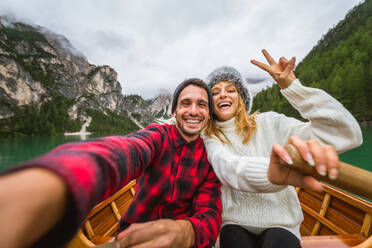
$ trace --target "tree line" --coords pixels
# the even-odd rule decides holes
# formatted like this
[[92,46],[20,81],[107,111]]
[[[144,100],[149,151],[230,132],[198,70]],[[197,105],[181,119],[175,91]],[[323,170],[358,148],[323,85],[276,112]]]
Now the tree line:
[[[372,22],[372,0],[367,0],[350,11],[345,19],[327,33],[297,67],[295,71],[296,75],[304,85],[323,89],[341,102],[360,122],[372,120]],[[291,107],[286,99],[281,96],[279,87],[276,85],[261,92],[255,96],[252,111],[259,110],[260,112],[271,111],[279,112],[293,117],[300,118],[298,112]]]

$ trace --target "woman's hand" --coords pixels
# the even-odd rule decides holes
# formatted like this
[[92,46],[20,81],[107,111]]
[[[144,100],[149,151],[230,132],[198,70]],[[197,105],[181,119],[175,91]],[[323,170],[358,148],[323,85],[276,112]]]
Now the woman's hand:
[[277,64],[275,61],[265,49],[263,49],[262,52],[269,64],[269,65],[263,63],[255,60],[251,60],[251,63],[268,72],[278,84],[281,89],[284,89],[288,87],[296,78],[293,72],[295,68],[295,57],[293,57],[288,61],[285,57],[281,57]]
[[[323,146],[316,140],[303,141],[299,137],[293,136],[287,141],[287,144],[292,144],[298,149],[301,156],[309,165],[314,166],[317,172],[322,176],[326,176],[328,174],[329,179],[337,179],[339,159],[335,149],[331,146]],[[268,171],[268,178],[273,184],[286,185],[309,188],[316,191],[322,191],[322,186],[320,182],[311,176],[306,176],[280,163],[280,159],[289,164],[293,163],[287,151],[280,145],[277,144],[273,146],[270,159],[270,163]]]

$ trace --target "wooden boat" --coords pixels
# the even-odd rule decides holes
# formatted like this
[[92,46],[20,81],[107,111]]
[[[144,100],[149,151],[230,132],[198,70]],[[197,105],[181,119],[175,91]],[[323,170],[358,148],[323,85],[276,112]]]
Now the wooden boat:
[[[358,245],[358,247],[372,247],[372,204],[369,202],[334,187],[323,184],[324,186],[324,191],[320,193],[305,189],[296,188],[300,200],[304,216],[304,220],[301,226],[302,244],[303,248],[334,247],[352,247]],[[112,196],[96,206],[89,215],[84,225],[79,231],[75,238],[68,246],[70,248],[84,248],[93,247],[97,244],[105,243],[113,239],[117,229],[119,220],[131,203],[134,193],[135,185],[135,181],[133,181]]]

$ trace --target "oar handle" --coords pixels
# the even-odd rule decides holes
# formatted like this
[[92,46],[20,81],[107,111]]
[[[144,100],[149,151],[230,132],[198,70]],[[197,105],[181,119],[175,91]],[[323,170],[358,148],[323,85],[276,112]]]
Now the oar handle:
[[292,145],[288,144],[285,148],[291,157],[294,163],[292,165],[286,164],[288,166],[302,173],[313,177],[319,180],[327,183],[341,188],[366,198],[372,201],[372,174],[371,172],[354,166],[343,162],[339,162],[339,170],[338,177],[334,180],[329,179],[327,176],[321,176],[316,172],[315,167],[311,166],[305,161],[302,158],[296,147]]

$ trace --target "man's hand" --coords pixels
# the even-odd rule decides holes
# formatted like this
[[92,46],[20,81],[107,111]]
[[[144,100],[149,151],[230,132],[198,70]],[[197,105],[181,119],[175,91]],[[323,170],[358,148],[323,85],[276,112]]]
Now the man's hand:
[[251,63],[259,67],[269,73],[278,84],[281,89],[284,89],[288,87],[296,78],[293,72],[295,68],[295,57],[293,57],[289,62],[286,58],[282,57],[281,57],[277,64],[275,61],[265,49],[263,49],[262,52],[269,64],[269,65],[263,63],[255,60],[251,60]]
[[0,247],[29,247],[43,235],[49,231],[61,219],[64,214],[67,202],[67,187],[61,178],[48,170],[36,168],[22,170],[5,175],[0,176]]
[[[298,149],[303,159],[308,162],[311,166],[315,166],[317,172],[322,176],[328,175],[329,179],[335,179],[338,174],[338,169],[339,159],[335,149],[331,146],[321,146],[318,141],[310,140],[305,142],[298,137],[292,135],[286,144],[292,144]],[[284,161],[289,164],[293,163],[289,155],[284,148],[277,144],[273,146],[270,159],[270,163],[268,171],[268,178],[272,183],[280,185],[289,185],[309,188],[316,191],[322,191],[322,186],[318,180],[310,176],[306,176],[294,170],[280,164],[280,158]]]
[[132,224],[129,228],[118,234],[117,238],[119,241],[121,248],[132,247],[140,248],[149,247],[155,247],[153,248],[162,247],[184,247],[186,248],[194,246],[195,242],[195,236],[194,229],[190,221],[186,220],[178,220],[162,219],[160,220],[136,224]]

